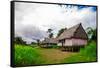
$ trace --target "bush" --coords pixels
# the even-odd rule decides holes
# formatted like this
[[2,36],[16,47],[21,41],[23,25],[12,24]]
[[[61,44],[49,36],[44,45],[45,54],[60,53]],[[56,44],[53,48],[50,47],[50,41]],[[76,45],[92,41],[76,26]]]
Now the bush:
[[56,45],[52,45],[52,48],[56,48],[54,49],[61,48],[55,44]]
[[18,66],[22,66],[31,65],[35,65],[41,63],[41,62],[40,58],[41,60],[40,55],[37,51],[36,48],[34,48],[27,46],[23,46],[15,45],[15,65]]
[[63,62],[65,63],[69,63],[82,62],[89,62],[96,61],[97,56],[96,55],[96,43],[93,41],[89,43],[86,47],[81,49],[79,53],[70,57],[64,59]]
[[81,49],[80,54],[85,55],[83,56],[87,56],[96,57],[96,43],[93,41],[89,43],[85,48],[86,49]]
[[18,44],[26,44],[26,42],[24,40],[23,41],[21,37],[15,37],[14,40],[15,43]]

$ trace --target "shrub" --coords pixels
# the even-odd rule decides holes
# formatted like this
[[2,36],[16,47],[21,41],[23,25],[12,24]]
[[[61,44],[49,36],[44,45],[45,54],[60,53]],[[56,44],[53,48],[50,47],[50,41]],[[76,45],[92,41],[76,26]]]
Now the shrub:
[[52,48],[59,49],[57,48],[61,48],[55,44],[56,45],[52,45]]
[[41,61],[40,54],[37,52],[36,48],[33,48],[29,46],[21,46],[15,45],[15,65],[18,66],[32,65],[35,65],[41,63]]
[[26,44],[26,42],[24,40],[23,41],[21,37],[15,37],[14,40],[15,43],[18,44]]
[[85,48],[82,48],[78,54],[70,56],[70,57],[64,59],[63,62],[65,63],[69,63],[82,62],[89,62],[96,61],[97,56],[96,55],[96,43],[94,41],[90,42]]
[[89,43],[85,48],[86,49],[81,49],[80,54],[85,55],[83,56],[87,56],[96,57],[96,43],[93,41]]

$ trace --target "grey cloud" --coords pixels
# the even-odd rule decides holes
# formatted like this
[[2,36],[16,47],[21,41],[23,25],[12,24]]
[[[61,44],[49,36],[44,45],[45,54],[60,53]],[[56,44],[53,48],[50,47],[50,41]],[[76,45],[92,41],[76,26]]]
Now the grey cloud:
[[31,25],[21,25],[23,26],[19,27],[19,29],[16,29],[15,34],[16,36],[20,36],[21,37],[26,41],[30,41],[40,39],[44,39],[42,38],[47,37],[48,34],[44,31],[43,31],[36,27]]
[[67,28],[72,27],[72,26],[81,22],[82,23],[84,28],[91,27],[96,27],[96,12],[92,12],[90,8],[86,8],[79,10],[78,10],[76,5],[74,8],[74,5],[71,9],[71,7],[67,7],[65,8],[64,6],[62,7],[55,5],[40,4],[30,3],[16,3],[15,6],[15,35],[18,36],[24,37],[22,38],[26,41],[34,41],[33,38],[36,39],[41,39],[47,36],[46,32],[45,31],[49,29],[47,28],[49,28],[53,29],[53,33],[56,35],[59,29],[67,27]]

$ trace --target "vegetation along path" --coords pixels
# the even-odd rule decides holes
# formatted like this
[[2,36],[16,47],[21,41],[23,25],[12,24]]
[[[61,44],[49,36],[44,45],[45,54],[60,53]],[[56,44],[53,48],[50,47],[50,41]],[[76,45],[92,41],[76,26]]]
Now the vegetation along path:
[[68,63],[83,62],[92,62],[97,61],[96,45],[95,41],[91,41],[93,42],[88,43],[85,48],[80,50],[80,52],[67,52],[66,50],[66,52],[59,50],[61,49],[55,48],[43,48],[37,47],[39,46],[34,47],[23,45],[24,46],[17,44],[15,46],[15,56],[14,61],[15,59],[15,65],[18,66],[34,65],[47,64],[55,64],[64,63]]

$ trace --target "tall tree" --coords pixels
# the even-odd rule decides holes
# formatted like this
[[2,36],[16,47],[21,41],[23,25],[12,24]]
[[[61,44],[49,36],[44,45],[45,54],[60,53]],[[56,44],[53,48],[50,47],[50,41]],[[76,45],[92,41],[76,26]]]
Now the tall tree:
[[54,30],[50,29],[47,29],[49,30],[46,32],[50,33]]
[[67,28],[63,28],[61,29],[60,29],[57,35],[58,38],[64,31],[65,30],[67,30]]
[[52,38],[53,36],[52,30],[53,31],[52,29],[48,29],[47,33],[49,33],[49,38]]
[[14,42],[17,44],[26,44],[26,42],[21,39],[23,38],[19,37],[15,37]]
[[39,47],[40,43],[40,40],[38,38],[37,40],[37,44]]
[[52,32],[49,36],[49,38],[52,38],[53,37],[53,33]]
[[97,41],[97,29],[94,29],[93,32],[92,39],[96,41]]
[[97,38],[96,33],[97,29],[94,29],[90,27],[89,26],[86,30],[89,38],[89,40],[95,40],[96,42]]

